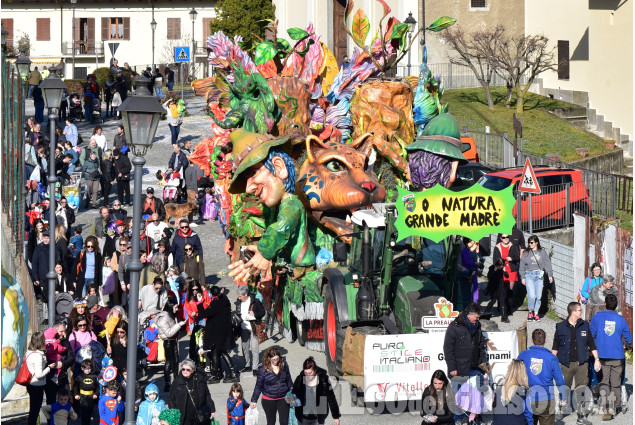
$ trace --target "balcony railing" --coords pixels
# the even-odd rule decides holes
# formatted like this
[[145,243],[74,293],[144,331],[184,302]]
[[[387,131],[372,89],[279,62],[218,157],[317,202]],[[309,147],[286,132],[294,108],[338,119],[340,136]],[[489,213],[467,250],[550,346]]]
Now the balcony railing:
[[[87,42],[81,41],[75,41],[75,56],[104,56],[104,43],[99,41],[91,41]],[[62,49],[62,55],[67,56],[73,56],[73,42],[63,42]]]

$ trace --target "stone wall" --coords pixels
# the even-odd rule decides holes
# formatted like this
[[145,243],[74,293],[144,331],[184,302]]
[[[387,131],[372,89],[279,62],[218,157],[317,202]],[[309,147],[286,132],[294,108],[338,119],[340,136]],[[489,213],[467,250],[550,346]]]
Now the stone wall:
[[624,157],[622,149],[616,148],[609,152],[588,157],[574,161],[567,162],[568,164],[602,173],[622,174],[624,169]]

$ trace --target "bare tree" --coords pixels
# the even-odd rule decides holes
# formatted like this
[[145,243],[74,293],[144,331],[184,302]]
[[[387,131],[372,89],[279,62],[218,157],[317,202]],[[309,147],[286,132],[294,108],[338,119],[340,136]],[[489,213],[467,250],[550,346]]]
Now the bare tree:
[[[501,41],[491,52],[491,56],[495,59],[495,66],[508,83],[508,90],[512,84],[517,95],[516,112],[518,116],[522,116],[524,105],[524,99],[532,83],[539,74],[548,70],[555,70],[554,49],[549,47],[548,38],[543,35],[514,35]],[[521,83],[522,75],[526,75],[525,83]],[[508,97],[508,106],[511,101],[511,96]]]
[[442,37],[452,48],[458,55],[458,57],[450,58],[451,63],[466,66],[470,68],[485,91],[489,108],[493,109],[493,102],[490,89],[490,85],[496,69],[497,62],[494,56],[497,52],[498,44],[504,39],[506,30],[501,24],[495,27],[481,30],[477,30],[467,34],[460,28],[448,29]]

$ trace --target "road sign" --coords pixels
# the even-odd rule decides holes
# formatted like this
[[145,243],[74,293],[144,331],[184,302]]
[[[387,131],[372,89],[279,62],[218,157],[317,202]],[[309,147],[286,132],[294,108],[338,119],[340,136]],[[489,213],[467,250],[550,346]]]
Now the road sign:
[[529,158],[526,158],[526,162],[523,170],[521,183],[518,190],[522,192],[530,193],[535,194],[540,194],[541,190],[537,180],[531,164]]
[[181,47],[175,47],[174,54],[176,64],[177,63],[186,63],[190,61],[190,47],[188,46],[183,46]]

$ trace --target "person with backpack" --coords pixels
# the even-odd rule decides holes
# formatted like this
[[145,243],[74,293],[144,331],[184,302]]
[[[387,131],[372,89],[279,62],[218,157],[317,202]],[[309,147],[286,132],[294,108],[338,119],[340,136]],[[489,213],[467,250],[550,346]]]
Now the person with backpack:
[[46,382],[46,377],[55,365],[55,363],[47,364],[45,342],[45,338],[42,332],[37,331],[33,333],[25,355],[25,362],[29,373],[31,374],[31,378],[26,387],[29,396],[30,404],[28,418],[28,425],[36,425],[37,421],[44,397],[44,390]]

